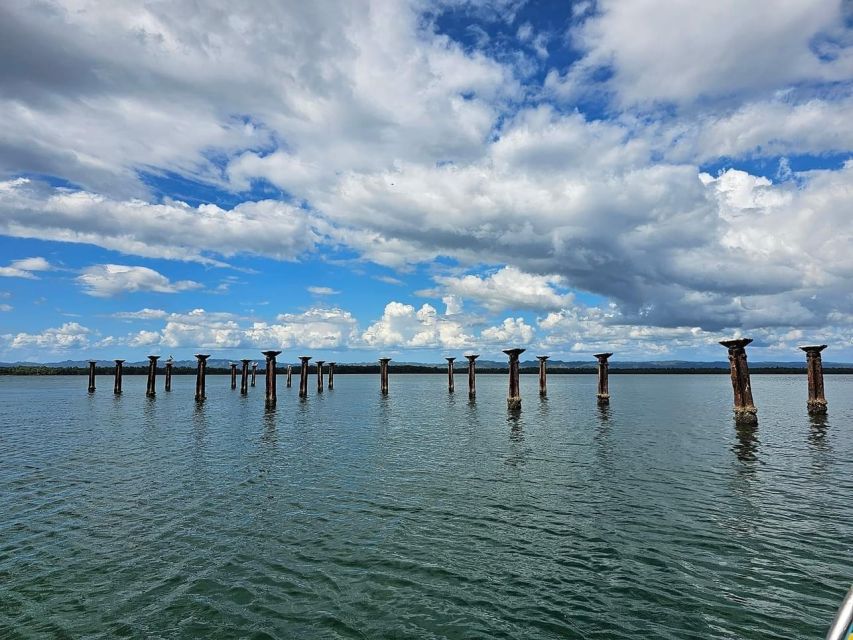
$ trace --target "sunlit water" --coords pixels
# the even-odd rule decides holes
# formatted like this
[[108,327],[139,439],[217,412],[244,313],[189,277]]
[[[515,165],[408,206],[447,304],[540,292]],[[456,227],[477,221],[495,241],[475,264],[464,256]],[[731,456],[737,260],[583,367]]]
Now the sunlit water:
[[757,429],[737,429],[731,418],[731,386],[727,376],[611,376],[612,405],[602,412],[595,404],[594,375],[550,376],[548,400],[538,398],[535,376],[522,376],[523,411],[517,419],[507,418],[504,375],[480,375],[477,403],[468,403],[466,377],[458,375],[455,395],[449,397],[442,375],[392,375],[390,397],[378,395],[378,376],[337,375],[335,390],[311,395],[304,403],[280,381],[277,409],[264,411],[262,377],[247,398],[230,389],[228,377],[209,376],[207,403],[193,402],[194,377],[175,377],[172,391],[147,400],[144,377],[125,376],[123,396],[113,397],[111,377],[99,377],[96,394],[86,394],[86,377],[0,377],[0,637],[505,638],[821,638],[853,576],[853,376],[826,376],[829,415],[824,423],[807,417],[805,376],[753,376],[753,387],[760,418]]

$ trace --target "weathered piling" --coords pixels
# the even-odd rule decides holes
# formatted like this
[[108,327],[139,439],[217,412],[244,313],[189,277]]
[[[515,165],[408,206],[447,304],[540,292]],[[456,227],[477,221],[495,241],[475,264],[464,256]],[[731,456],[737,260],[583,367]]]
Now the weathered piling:
[[334,390],[334,374],[336,362],[328,362],[328,382],[327,386],[329,390]]
[[539,369],[538,373],[539,379],[539,393],[540,397],[547,397],[547,383],[546,362],[550,356],[544,355],[536,356],[539,362]]
[[324,389],[323,370],[323,365],[326,361],[319,360],[316,361],[317,377],[317,392],[322,393]]
[[96,361],[92,360],[89,361],[88,378],[88,392],[91,393],[95,392],[96,388],[95,381],[95,373]]
[[261,353],[266,357],[265,370],[265,401],[267,405],[274,405],[277,399],[276,390],[276,358],[282,351],[277,351],[269,350]]
[[387,395],[389,391],[388,378],[388,363],[390,362],[391,358],[384,357],[379,359],[380,367],[380,391],[382,395]]
[[171,387],[173,364],[174,360],[171,356],[166,362],[165,373],[165,381],[164,390],[167,392],[171,392]]
[[119,395],[122,393],[122,383],[123,363],[126,361],[122,359],[116,359],[115,362],[114,387],[114,394]]
[[248,395],[249,371],[249,367],[250,359],[241,359],[242,364],[241,379],[241,386],[240,391],[241,395]]
[[207,359],[211,356],[208,354],[195,354],[197,361],[197,373],[195,395],[195,401],[204,401],[206,397],[206,371]]
[[229,363],[230,369],[230,388],[235,391],[236,388],[236,374],[237,364],[233,362]]
[[286,386],[287,388],[291,388],[292,384],[292,366],[288,364],[286,374]]
[[478,353],[465,356],[468,361],[468,395],[470,399],[476,398],[476,366],[475,362],[479,355]]
[[508,410],[515,411],[521,410],[521,401],[519,379],[519,356],[526,350],[521,348],[515,348],[513,349],[506,349],[502,351],[509,357],[509,384],[507,400],[507,406]]
[[445,357],[448,363],[448,393],[454,393],[455,389],[454,376],[454,365],[455,357]]
[[737,421],[745,423],[752,423],[757,422],[757,410],[754,404],[751,388],[749,372],[745,347],[752,342],[752,339],[746,338],[722,341],[719,343],[728,349],[728,353],[734,398],[734,414]]
[[301,363],[300,378],[299,397],[305,398],[308,394],[308,363],[312,357],[309,356],[299,356]]
[[258,363],[256,362],[252,362],[251,377],[251,379],[250,386],[254,388],[256,385],[256,378]]
[[157,361],[160,356],[148,355],[149,363],[146,393],[146,397],[154,397],[156,394],[156,379]]
[[825,349],[827,345],[818,345],[814,346],[804,346],[798,347],[806,353],[807,360],[808,394],[807,409],[809,414],[815,415],[820,414],[825,414],[827,411],[827,403],[824,393],[824,383],[821,352]]
[[612,353],[601,353],[593,355],[598,361],[598,376],[597,399],[599,404],[609,404],[610,399],[608,374],[609,370],[609,365],[608,360]]

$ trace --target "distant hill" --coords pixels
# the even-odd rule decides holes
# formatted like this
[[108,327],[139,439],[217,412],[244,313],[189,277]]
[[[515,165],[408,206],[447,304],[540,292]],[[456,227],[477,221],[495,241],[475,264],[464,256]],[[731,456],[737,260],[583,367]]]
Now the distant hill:
[[[610,373],[728,373],[729,365],[727,361],[626,361],[610,360]],[[15,375],[35,374],[40,375],[62,374],[69,375],[84,373],[88,368],[88,360],[66,360],[47,363],[21,362],[0,362],[0,372]],[[805,362],[751,361],[750,370],[755,373],[801,373],[805,371]],[[548,360],[548,370],[552,373],[595,373],[597,366],[596,360],[565,361],[559,360]],[[404,361],[391,361],[391,370],[400,373],[438,373],[446,371],[446,362],[436,363],[423,363]],[[378,371],[378,364],[374,361],[354,363],[337,363],[338,373],[369,373]],[[477,370],[482,373],[495,373],[508,371],[508,361],[477,360]],[[824,369],[829,373],[853,373],[853,363],[823,362]],[[212,374],[228,372],[231,360],[224,359],[209,359],[208,372]],[[142,361],[124,362],[125,373],[129,375],[144,373],[148,366],[148,359]],[[176,374],[195,372],[196,360],[174,360],[174,369]],[[114,360],[97,360],[96,365],[97,372],[104,375],[114,369]],[[520,363],[520,372],[529,373],[538,370],[538,360],[525,360]],[[455,363],[456,370],[462,373],[467,367],[467,361],[461,356]],[[284,370],[289,363],[296,369],[299,363],[278,360],[278,370]],[[158,360],[158,369],[162,371],[167,356]],[[259,370],[264,370],[264,358],[256,359]],[[309,370],[315,371],[313,364]]]

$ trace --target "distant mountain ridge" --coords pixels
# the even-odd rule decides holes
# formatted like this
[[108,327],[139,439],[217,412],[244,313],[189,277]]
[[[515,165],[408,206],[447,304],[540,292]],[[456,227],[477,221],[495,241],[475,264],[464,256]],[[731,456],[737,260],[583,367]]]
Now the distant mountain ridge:
[[[612,369],[728,369],[729,365],[728,361],[685,361],[680,360],[662,361],[626,361],[612,360],[610,364]],[[73,368],[87,368],[89,360],[66,360],[57,362],[42,363],[28,362],[0,362],[0,368],[26,367]],[[597,365],[596,360],[570,361],[548,360],[548,369],[594,369]],[[786,361],[750,361],[750,367],[756,368],[803,369],[806,362]],[[434,368],[442,371],[446,370],[446,363],[431,363],[392,360],[391,366],[410,366]],[[477,360],[477,367],[481,369],[507,369],[507,361]],[[241,363],[239,360],[218,359],[209,359],[208,368],[215,369],[228,368],[231,362]],[[375,361],[338,363],[339,368],[375,366]],[[823,365],[824,369],[841,368],[853,368],[853,363],[829,362],[824,360]],[[196,367],[196,359],[190,360],[174,360],[175,368]],[[124,367],[148,367],[148,360],[129,362],[124,363]],[[538,367],[538,360],[525,360],[520,363],[520,367],[526,369]],[[96,360],[98,367],[114,367],[114,360]],[[461,356],[454,365],[460,370],[467,368],[467,362]],[[279,359],[276,364],[283,366],[298,364],[298,362]],[[167,357],[162,357],[158,362],[158,367],[162,367]],[[255,360],[262,369],[264,364],[262,357]]]

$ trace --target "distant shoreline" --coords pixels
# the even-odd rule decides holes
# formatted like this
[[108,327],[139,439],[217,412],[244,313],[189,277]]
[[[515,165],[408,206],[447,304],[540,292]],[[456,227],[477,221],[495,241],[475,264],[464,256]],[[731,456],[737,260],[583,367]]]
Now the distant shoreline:
[[[613,375],[701,375],[705,374],[726,375],[730,373],[729,368],[691,368],[687,367],[669,368],[620,368],[612,365],[608,372]],[[24,366],[0,368],[0,376],[43,376],[88,375],[88,368],[80,367],[57,368],[53,367]],[[447,375],[447,369],[430,366],[404,365],[395,366],[391,364],[390,374],[424,374]],[[790,375],[795,374],[806,375],[805,366],[789,367],[758,367],[750,367],[750,374]],[[379,374],[379,365],[337,365],[335,375],[360,374]],[[567,368],[553,367],[548,369],[548,375],[570,375],[575,374],[594,375],[598,372],[594,366],[585,368]],[[853,367],[824,367],[825,375],[842,374],[853,374]],[[500,374],[506,375],[508,370],[504,368],[478,368],[476,373],[485,375]],[[147,367],[125,367],[122,375],[147,375]],[[197,370],[193,367],[174,367],[173,375],[195,375]],[[207,369],[207,375],[230,375],[230,369],[224,368]],[[114,374],[114,367],[99,367],[95,368],[97,375],[105,376]],[[520,374],[536,374],[539,370],[534,367],[521,367]],[[455,370],[460,375],[467,373],[467,366],[462,365]],[[309,367],[309,374],[316,376],[316,367]],[[285,370],[278,367],[277,375],[285,375]],[[164,374],[164,369],[161,365],[158,369],[158,375]],[[298,376],[300,371],[294,367],[293,375]],[[257,369],[258,376],[264,373],[264,369]]]

